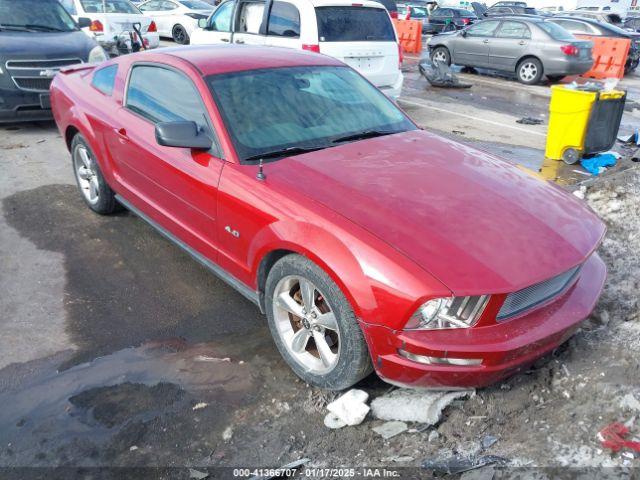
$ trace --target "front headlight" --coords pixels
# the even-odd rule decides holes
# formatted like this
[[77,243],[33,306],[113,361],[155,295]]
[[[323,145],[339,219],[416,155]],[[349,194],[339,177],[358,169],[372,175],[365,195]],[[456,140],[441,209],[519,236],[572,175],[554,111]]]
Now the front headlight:
[[433,330],[446,329],[469,328],[474,326],[480,318],[490,298],[487,294],[482,296],[439,298],[431,300],[425,303],[414,313],[405,326],[405,330]]
[[88,58],[88,63],[100,63],[106,61],[108,57],[104,49],[100,46],[95,46],[90,52]]

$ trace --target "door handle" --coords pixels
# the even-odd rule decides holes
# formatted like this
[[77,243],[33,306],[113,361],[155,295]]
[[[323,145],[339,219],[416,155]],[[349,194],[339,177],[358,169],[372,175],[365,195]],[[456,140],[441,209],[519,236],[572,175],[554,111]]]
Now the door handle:
[[125,128],[120,128],[118,129],[114,129],[115,132],[122,144],[123,143],[130,141]]
[[223,42],[227,42],[227,44],[230,40],[226,38],[222,38],[221,41]]
[[483,43],[487,44],[490,42],[488,41],[490,40],[486,39],[482,41],[484,42]]
[[519,45],[523,46],[527,44],[526,43],[525,41],[521,41],[520,40]]
[[244,44],[245,42],[245,41],[241,39],[238,39],[234,42],[237,44]]

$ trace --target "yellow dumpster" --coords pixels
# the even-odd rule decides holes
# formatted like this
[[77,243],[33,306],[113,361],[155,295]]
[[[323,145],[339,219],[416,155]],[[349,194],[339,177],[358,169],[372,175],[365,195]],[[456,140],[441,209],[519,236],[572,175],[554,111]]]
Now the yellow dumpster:
[[597,90],[587,87],[580,87],[574,88],[561,85],[552,86],[549,125],[545,158],[553,160],[563,160],[569,164],[577,163],[583,156],[592,155],[610,150],[615,143],[621,121],[626,99],[626,92],[617,90],[607,91]]

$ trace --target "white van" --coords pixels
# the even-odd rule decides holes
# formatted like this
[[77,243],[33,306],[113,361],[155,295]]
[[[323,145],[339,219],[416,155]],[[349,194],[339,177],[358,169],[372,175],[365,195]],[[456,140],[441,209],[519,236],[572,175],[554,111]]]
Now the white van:
[[228,0],[221,4],[208,19],[200,21],[200,27],[191,34],[191,45],[227,43],[261,45],[287,47],[318,52],[337,58],[355,69],[390,97],[397,98],[401,93],[403,78],[400,68],[400,48],[389,13],[380,3],[365,0],[354,3],[341,0]]

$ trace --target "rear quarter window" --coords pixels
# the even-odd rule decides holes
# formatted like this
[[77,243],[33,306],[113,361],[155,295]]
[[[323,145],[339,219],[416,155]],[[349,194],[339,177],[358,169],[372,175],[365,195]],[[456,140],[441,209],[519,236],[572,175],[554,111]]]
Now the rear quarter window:
[[92,86],[104,94],[109,96],[112,95],[114,87],[118,68],[117,65],[112,65],[100,69],[95,71],[91,82]]
[[319,41],[324,42],[383,41],[396,41],[393,27],[389,15],[385,9],[379,8],[351,6],[329,6],[327,7],[317,7],[316,12],[318,27]]

